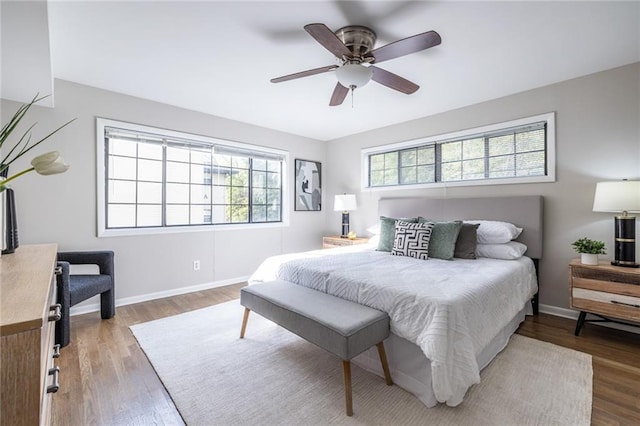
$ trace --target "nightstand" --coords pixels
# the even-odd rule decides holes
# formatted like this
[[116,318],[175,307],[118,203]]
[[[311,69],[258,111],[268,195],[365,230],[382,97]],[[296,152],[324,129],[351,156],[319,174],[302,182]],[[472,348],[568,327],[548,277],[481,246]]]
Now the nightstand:
[[[605,321],[621,323],[627,325],[640,326],[640,324],[632,324],[616,320],[616,319],[640,322],[640,269],[614,266],[607,262],[601,262],[597,265],[587,265],[581,264],[579,259],[575,259],[570,262],[570,307],[580,311],[575,331],[577,337],[584,322],[598,322]],[[585,320],[587,313],[593,314],[601,318],[597,320]]]
[[339,236],[324,236],[323,239],[323,249],[347,246],[357,245],[362,244],[366,244],[369,240],[369,238],[362,237],[354,238],[356,239],[343,238]]

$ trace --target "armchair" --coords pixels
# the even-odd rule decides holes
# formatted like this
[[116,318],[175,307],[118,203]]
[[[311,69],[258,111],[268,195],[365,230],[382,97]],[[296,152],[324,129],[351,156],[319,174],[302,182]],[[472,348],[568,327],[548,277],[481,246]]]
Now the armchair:
[[[115,315],[114,278],[114,251],[86,251],[84,252],[59,252],[57,265],[61,267],[62,273],[57,276],[58,303],[62,304],[62,319],[56,323],[55,337],[56,343],[63,347],[69,344],[70,338],[70,307],[99,294],[101,301],[101,319],[109,319]],[[70,275],[69,270],[70,265],[78,265],[81,264],[94,264],[99,266],[99,274],[91,275]]]

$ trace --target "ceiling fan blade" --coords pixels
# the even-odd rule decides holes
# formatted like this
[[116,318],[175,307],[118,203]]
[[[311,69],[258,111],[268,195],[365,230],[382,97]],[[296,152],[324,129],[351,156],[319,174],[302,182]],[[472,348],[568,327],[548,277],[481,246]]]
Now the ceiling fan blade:
[[312,69],[283,76],[269,80],[273,83],[277,83],[291,80],[309,76],[318,74],[334,70],[334,69],[338,68],[337,64],[328,66]]
[[353,56],[351,52],[344,44],[326,25],[319,23],[312,24],[304,25],[304,29],[317,41],[324,47],[337,57],[341,60],[343,56],[349,57]]
[[441,42],[441,37],[436,31],[429,31],[424,33],[419,34],[393,42],[379,48],[373,50],[366,56],[373,56],[375,59],[375,63],[378,63],[427,49],[431,47],[439,45]]
[[406,94],[411,94],[418,90],[419,86],[414,83],[395,74],[380,68],[373,66],[369,66],[373,73],[372,78],[376,82],[388,87]]
[[337,106],[342,104],[347,95],[349,91],[349,89],[343,86],[338,82],[333,92],[330,102],[329,106]]

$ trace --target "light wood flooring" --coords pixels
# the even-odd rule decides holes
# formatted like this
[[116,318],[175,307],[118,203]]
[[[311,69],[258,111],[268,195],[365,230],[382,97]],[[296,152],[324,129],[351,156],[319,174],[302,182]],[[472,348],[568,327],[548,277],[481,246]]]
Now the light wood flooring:
[[[99,313],[95,313],[72,317],[71,344],[62,349],[58,364],[61,369],[61,389],[53,398],[53,425],[117,425],[182,424],[182,420],[166,391],[128,328],[131,325],[177,314],[238,298],[242,284],[229,286],[117,308],[116,316],[109,320],[101,320]],[[518,330],[520,334],[591,354],[593,358],[594,385],[592,425],[640,425],[640,335],[611,329],[587,323],[583,328],[579,337],[573,335],[575,321],[543,314],[528,318]],[[170,345],[180,342],[166,342]]]

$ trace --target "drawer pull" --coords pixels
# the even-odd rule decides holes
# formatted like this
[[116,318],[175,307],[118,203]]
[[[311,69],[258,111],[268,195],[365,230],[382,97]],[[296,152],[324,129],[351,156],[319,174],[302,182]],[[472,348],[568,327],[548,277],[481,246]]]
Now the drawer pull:
[[627,306],[635,308],[640,308],[640,305],[636,304],[627,303],[614,300],[611,300],[611,303],[621,305]]
[[48,321],[52,321],[54,322],[59,321],[62,317],[62,305],[58,303],[57,304],[50,306],[49,311],[54,311],[52,315],[51,312],[48,318]]
[[47,387],[47,393],[56,393],[59,389],[59,374],[60,370],[57,366],[48,370],[48,375],[53,376],[53,383]]
[[56,266],[54,269],[55,276],[56,275],[62,275],[62,267],[60,266]]
[[53,346],[52,358],[54,359],[60,357],[60,344],[57,344]]

